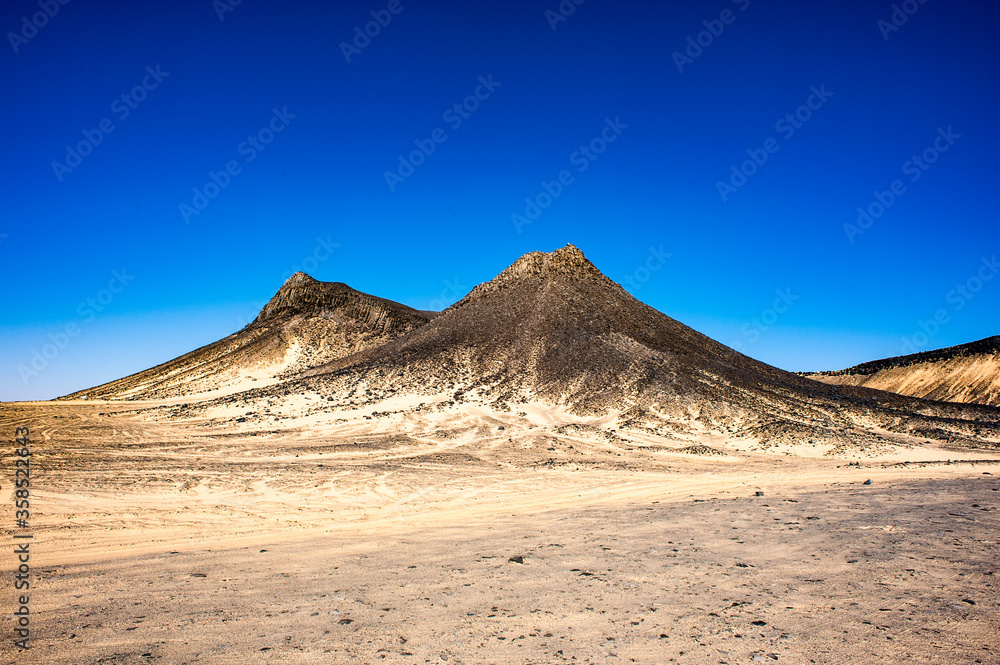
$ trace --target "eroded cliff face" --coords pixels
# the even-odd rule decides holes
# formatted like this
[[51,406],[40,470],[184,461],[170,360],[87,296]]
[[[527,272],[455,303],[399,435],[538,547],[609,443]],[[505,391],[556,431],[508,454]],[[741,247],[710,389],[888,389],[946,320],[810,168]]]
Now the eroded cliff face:
[[420,312],[395,302],[363,293],[339,282],[320,282],[302,272],[297,272],[291,276],[265,306],[251,325],[267,325],[287,320],[298,315],[313,316],[327,316],[346,321],[352,321],[358,326],[374,334],[383,334],[395,331],[409,331],[426,323],[432,317],[430,313]]
[[1000,406],[1000,335],[978,341],[937,350],[869,362],[839,371],[804,374],[809,378],[835,385],[862,386],[910,396],[936,400]]

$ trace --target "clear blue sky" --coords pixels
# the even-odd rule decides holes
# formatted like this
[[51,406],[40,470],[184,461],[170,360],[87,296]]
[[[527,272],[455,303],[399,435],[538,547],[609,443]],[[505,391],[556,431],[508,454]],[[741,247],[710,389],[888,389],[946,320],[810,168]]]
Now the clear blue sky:
[[[382,0],[339,3],[265,0],[125,3],[10,0],[0,10],[4,143],[0,262],[5,298],[0,321],[0,399],[49,398],[138,371],[234,332],[253,316],[294,268],[420,308],[443,308],[526,252],[576,244],[603,271],[655,308],[749,355],[789,370],[832,369],[903,352],[905,339],[921,351],[999,334],[1000,284],[987,260],[1000,253],[996,197],[999,174],[997,5],[965,0],[903,3],[915,13],[894,18],[891,2],[808,3],[716,0],[664,3],[585,1],[564,17],[557,2]],[[859,205],[878,213],[877,190],[889,205],[855,234]],[[416,154],[414,170],[399,165],[420,143],[429,155]],[[526,196],[548,207],[527,210]],[[753,175],[731,178],[733,165]]]

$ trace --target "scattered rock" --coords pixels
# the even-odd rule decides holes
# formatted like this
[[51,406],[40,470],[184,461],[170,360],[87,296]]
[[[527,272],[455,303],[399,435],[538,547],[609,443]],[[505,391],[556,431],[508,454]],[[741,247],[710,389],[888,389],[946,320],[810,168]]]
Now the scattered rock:
[[695,444],[680,449],[679,452],[696,455],[709,456],[721,456],[725,454],[721,451],[711,447],[701,444]]
[[509,558],[508,562],[518,563],[519,564],[523,564],[524,560],[523,556],[519,555],[516,555]]
[[863,482],[863,485],[872,485],[872,481],[871,479],[867,479],[867,480]]

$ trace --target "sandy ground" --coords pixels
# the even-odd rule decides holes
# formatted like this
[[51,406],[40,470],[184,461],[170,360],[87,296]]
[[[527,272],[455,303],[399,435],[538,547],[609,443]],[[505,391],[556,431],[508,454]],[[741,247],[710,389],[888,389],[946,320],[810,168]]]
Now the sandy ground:
[[32,649],[26,654],[13,648],[13,460],[5,452],[0,480],[0,566],[7,626],[0,640],[1,663],[629,663],[1000,663],[998,569],[1000,454],[905,441],[880,455],[832,459],[808,445],[763,451],[713,435],[673,440],[613,428],[614,420],[588,421],[543,406],[526,407],[522,417],[466,406],[438,412],[418,408],[383,422],[354,412],[318,421],[219,427],[212,418],[158,421],[127,404],[75,402],[1,405],[0,426],[11,440],[18,425],[32,429]]

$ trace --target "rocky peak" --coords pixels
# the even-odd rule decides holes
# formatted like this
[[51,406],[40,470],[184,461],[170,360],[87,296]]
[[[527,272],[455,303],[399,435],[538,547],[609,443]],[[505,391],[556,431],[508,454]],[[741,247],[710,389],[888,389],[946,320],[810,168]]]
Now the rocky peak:
[[317,311],[329,306],[334,295],[341,296],[336,299],[341,301],[355,291],[345,284],[320,282],[303,272],[297,272],[290,276],[260,312],[254,323],[258,323],[286,316]]
[[564,275],[575,277],[601,275],[600,271],[590,262],[578,248],[571,244],[565,246],[550,253],[538,252],[531,252],[521,257],[501,273],[496,279],[501,281],[530,276]]
[[274,322],[287,320],[298,315],[311,316],[334,316],[343,320],[349,320],[367,330],[380,334],[388,331],[418,327],[427,322],[429,316],[399,303],[376,297],[360,292],[341,282],[325,282],[319,281],[302,272],[296,272],[282,286],[265,306],[251,325],[268,325]]
[[531,282],[542,282],[553,279],[598,281],[610,285],[615,284],[596,268],[585,256],[582,251],[572,244],[568,244],[552,252],[530,252],[520,257],[491,281],[478,285],[461,301],[452,307],[455,308],[494,292],[519,284]]
[[319,282],[307,274],[301,271],[297,271],[287,279],[281,288],[283,289],[288,288],[292,288],[306,284],[314,284]]

